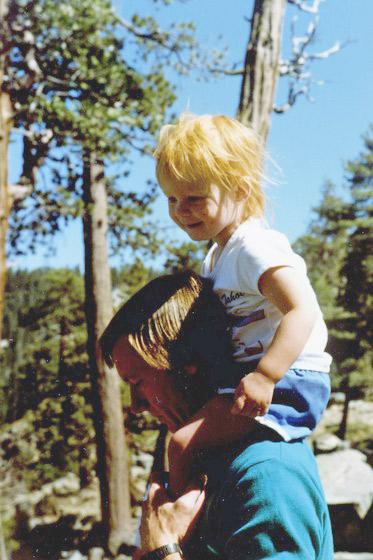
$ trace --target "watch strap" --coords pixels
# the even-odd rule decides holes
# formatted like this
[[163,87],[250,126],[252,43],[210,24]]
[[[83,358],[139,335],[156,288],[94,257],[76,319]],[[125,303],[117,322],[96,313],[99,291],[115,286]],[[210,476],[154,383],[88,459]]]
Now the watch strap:
[[179,553],[182,557],[182,549],[178,543],[171,543],[173,544],[168,544],[160,547],[150,552],[146,553],[142,555],[140,560],[162,560],[169,555],[175,553]]

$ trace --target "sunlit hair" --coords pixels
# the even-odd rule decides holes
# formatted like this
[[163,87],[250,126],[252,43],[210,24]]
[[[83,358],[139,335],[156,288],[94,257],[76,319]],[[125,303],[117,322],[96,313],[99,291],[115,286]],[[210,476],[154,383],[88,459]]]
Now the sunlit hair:
[[231,359],[232,349],[228,318],[223,305],[212,289],[211,282],[190,271],[162,276],[153,280],[135,294],[119,309],[110,322],[100,340],[100,344],[105,362],[112,367],[113,363],[112,352],[117,341],[123,336],[127,336],[130,344],[146,363],[158,369],[177,370],[188,364],[197,364],[202,368],[211,370],[224,368]]
[[260,217],[264,214],[265,199],[262,186],[263,180],[263,169],[264,147],[260,138],[253,129],[246,127],[235,119],[222,115],[213,116],[209,115],[196,116],[188,113],[183,113],[176,124],[162,127],[157,148],[154,153],[156,160],[156,173],[159,184],[167,193],[167,186],[179,183],[191,183],[205,188],[207,192],[210,184],[215,184],[226,190],[244,190],[248,195],[245,199],[244,218],[253,216]]

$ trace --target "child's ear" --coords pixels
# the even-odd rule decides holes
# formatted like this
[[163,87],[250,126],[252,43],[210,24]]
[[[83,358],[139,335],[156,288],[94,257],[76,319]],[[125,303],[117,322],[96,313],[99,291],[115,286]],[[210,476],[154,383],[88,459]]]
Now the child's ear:
[[237,202],[242,202],[247,200],[249,196],[249,194],[247,190],[244,186],[238,186],[235,190],[235,197]]
[[191,375],[192,376],[196,374],[197,374],[198,369],[196,365],[192,364],[188,364],[183,367],[184,371],[187,375]]

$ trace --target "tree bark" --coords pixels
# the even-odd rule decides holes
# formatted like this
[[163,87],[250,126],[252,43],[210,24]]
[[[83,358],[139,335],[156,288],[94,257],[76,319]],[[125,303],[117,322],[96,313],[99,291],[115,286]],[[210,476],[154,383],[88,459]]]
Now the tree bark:
[[346,438],[347,427],[348,421],[349,406],[351,399],[349,393],[350,391],[348,387],[345,391],[345,399],[343,405],[343,409],[341,421],[337,432],[337,435],[340,439],[345,440]]
[[[3,52],[0,56],[0,353],[1,351],[2,330],[3,324],[5,287],[6,285],[6,273],[7,269],[6,262],[6,242],[8,227],[8,222],[11,205],[11,199],[9,191],[8,168],[8,152],[10,132],[12,124],[12,111],[11,100],[9,95],[4,88],[4,78],[6,70],[6,49],[2,48]],[[0,0],[0,22],[2,23],[1,34],[2,43],[5,41],[4,24],[9,9],[8,0]]]
[[243,124],[252,126],[265,142],[269,132],[278,75],[283,23],[286,5],[286,0],[255,0],[251,23],[251,31],[246,50],[244,72],[241,88],[237,117]]
[[97,472],[100,482],[102,510],[102,520],[105,528],[108,548],[115,555],[122,543],[128,543],[130,532],[130,504],[128,463],[123,414],[120,396],[119,378],[116,372],[106,366],[98,350],[97,341],[112,316],[112,299],[111,278],[106,237],[107,229],[107,199],[103,163],[96,160],[94,153],[86,152],[84,156],[83,184],[84,194],[84,208],[83,219],[85,254],[85,296],[88,338],[88,349],[90,368],[92,377],[93,401],[97,449]]

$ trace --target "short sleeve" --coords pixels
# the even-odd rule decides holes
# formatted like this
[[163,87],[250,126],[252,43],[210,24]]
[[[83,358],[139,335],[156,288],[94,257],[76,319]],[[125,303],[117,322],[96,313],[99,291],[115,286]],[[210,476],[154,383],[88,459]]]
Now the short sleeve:
[[269,230],[261,229],[257,237],[253,236],[248,239],[242,239],[242,243],[238,257],[238,267],[237,272],[240,285],[247,288],[244,291],[256,294],[260,293],[258,286],[259,280],[263,273],[272,268],[283,266],[298,268],[303,259],[294,253],[287,238],[282,234],[273,230]]

